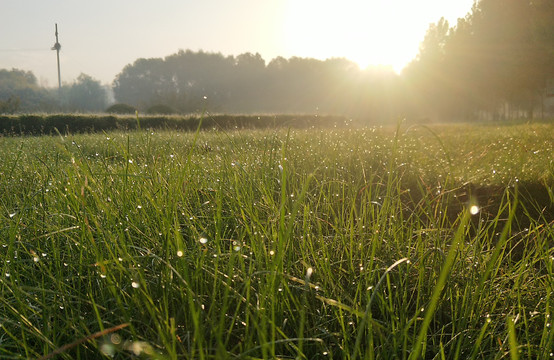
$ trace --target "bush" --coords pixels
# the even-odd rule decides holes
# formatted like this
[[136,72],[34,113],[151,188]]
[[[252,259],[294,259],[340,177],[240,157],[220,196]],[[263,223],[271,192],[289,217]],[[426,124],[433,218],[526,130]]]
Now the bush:
[[175,114],[178,112],[176,110],[171,107],[167,105],[161,104],[157,104],[148,108],[146,111],[147,114],[151,114],[170,115]]
[[[298,128],[323,127],[344,127],[351,123],[346,118],[338,116],[288,115],[215,115],[207,117],[190,116],[146,115],[140,117],[140,124],[142,128],[182,130],[180,131],[196,131],[200,125],[202,129],[219,129],[223,130],[240,129]],[[80,133],[109,131],[117,129],[126,130],[136,129],[138,124],[136,116],[123,115],[119,116],[111,115],[55,114],[47,115],[31,114],[29,115],[0,115],[0,135],[37,135],[63,133]],[[124,104],[119,105],[129,106]]]
[[118,103],[113,105],[106,109],[107,114],[108,113],[115,114],[134,114],[138,110],[137,109],[130,105],[122,103]]

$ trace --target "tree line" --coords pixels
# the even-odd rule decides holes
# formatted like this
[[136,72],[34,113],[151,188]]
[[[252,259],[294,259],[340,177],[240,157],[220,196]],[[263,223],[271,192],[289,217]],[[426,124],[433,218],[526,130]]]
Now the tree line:
[[127,104],[142,111],[162,106],[180,113],[190,113],[205,110],[222,113],[291,113],[340,114],[370,120],[389,120],[404,117],[421,119],[426,118],[441,120],[458,119],[528,117],[542,116],[554,111],[554,23],[554,0],[477,0],[468,14],[452,26],[444,18],[430,25],[416,58],[399,74],[386,67],[359,68],[357,64],[343,58],[323,60],[293,57],[288,59],[278,57],[266,63],[260,54],[245,53],[234,57],[200,51],[181,50],[164,58],[139,59],[123,68],[108,90],[90,76],[83,74],[72,84],[66,85],[59,91],[40,88],[32,72],[0,70],[0,112],[31,111],[103,111],[108,104],[107,90],[113,91],[115,101]]
[[64,84],[61,89],[46,88],[39,86],[35,75],[30,71],[14,69],[8,70],[0,68],[0,114],[9,114],[21,112],[92,112],[103,111],[109,102],[109,90],[98,81],[83,73],[71,84]]
[[418,56],[402,73],[411,100],[410,111],[441,116],[475,117],[480,114],[490,117],[501,118],[542,115],[552,104],[554,69],[554,0],[481,0],[475,2],[471,12],[452,26],[444,18],[430,26],[420,48]]
[[357,115],[368,111],[379,116],[387,116],[388,109],[385,105],[392,100],[392,87],[399,78],[391,69],[384,69],[361,71],[355,63],[342,58],[322,60],[295,57],[288,59],[277,57],[267,64],[259,54],[244,53],[236,57],[215,53],[195,52],[188,50],[179,52],[162,59],[140,59],[125,67],[114,81],[114,96],[119,101],[143,108],[159,103],[166,104],[182,112],[192,112],[207,109],[217,112],[244,113],[266,112],[295,113],[338,113]]

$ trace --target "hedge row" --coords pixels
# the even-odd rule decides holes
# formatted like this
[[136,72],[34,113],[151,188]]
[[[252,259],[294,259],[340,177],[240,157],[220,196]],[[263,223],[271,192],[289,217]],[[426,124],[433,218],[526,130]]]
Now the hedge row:
[[202,117],[198,116],[140,116],[137,121],[137,116],[93,115],[67,114],[49,115],[33,114],[35,115],[6,115],[0,116],[0,134],[7,135],[44,135],[60,133],[77,133],[98,132],[114,130],[130,130],[135,129],[139,126],[144,129],[163,129],[187,131],[195,131],[201,123],[201,129],[219,129],[223,130],[238,129],[273,128],[286,127],[297,128],[339,126],[344,126],[349,121],[343,116],[288,115],[214,115]]

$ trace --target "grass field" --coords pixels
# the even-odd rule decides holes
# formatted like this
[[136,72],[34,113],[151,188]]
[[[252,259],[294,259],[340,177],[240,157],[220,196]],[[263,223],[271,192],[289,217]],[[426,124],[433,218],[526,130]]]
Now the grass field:
[[0,137],[0,359],[39,358],[93,359],[105,357],[166,359],[277,358],[334,359],[550,359],[554,357],[554,155],[554,124],[488,125],[457,125],[341,129],[213,131],[197,132],[142,131],[38,137]]

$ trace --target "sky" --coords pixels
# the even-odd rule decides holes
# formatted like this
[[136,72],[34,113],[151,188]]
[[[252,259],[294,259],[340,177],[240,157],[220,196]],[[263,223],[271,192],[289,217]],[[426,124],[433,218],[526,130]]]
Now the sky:
[[245,52],[260,53],[267,63],[278,55],[287,58],[295,56],[322,59],[342,57],[355,61],[362,69],[370,65],[388,65],[398,72],[415,57],[429,25],[444,17],[452,24],[472,10],[473,0],[197,0],[96,0],[92,1],[70,0],[0,0],[0,69],[19,69],[33,72],[42,86],[52,87],[57,86],[56,52],[51,49],[55,42],[55,24],[58,23],[62,83],[72,83],[82,72],[106,84],[111,84],[124,67],[139,58],[162,58],[181,50],[214,52],[235,56]]

